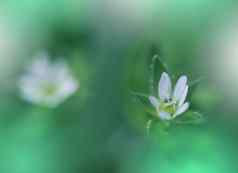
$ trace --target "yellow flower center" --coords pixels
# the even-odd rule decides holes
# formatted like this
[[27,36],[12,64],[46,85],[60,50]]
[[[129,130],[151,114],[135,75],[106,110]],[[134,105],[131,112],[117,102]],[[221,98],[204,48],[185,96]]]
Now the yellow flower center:
[[167,102],[169,103],[160,103],[160,105],[157,109],[158,113],[162,111],[165,112],[166,112],[172,115],[176,112],[176,104],[171,102]]
[[49,96],[54,95],[57,90],[57,86],[55,85],[49,84],[45,86],[44,85],[43,92],[45,96]]

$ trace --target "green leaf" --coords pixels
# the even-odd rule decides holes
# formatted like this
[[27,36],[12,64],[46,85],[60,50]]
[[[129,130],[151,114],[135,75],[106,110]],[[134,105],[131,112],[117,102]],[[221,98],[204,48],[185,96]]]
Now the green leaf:
[[153,120],[151,125],[150,130],[151,134],[155,135],[156,136],[164,135],[168,135],[169,128],[170,126],[170,122],[168,121],[162,121],[158,119],[157,120]]
[[204,79],[205,81],[205,77],[202,77],[198,78],[194,80],[193,80],[190,82],[189,82],[188,86],[189,84],[189,88],[188,97],[187,95],[188,99],[191,99],[191,97],[195,89],[197,88],[198,84],[200,84]]
[[204,116],[201,113],[192,111],[189,111],[187,112],[182,115],[181,115],[174,120],[174,123],[177,124],[200,124],[204,122],[205,120]]
[[149,96],[148,96],[145,94],[138,92],[131,91],[131,94],[139,101],[144,105],[146,106],[150,106],[151,104],[149,100]]
[[134,97],[138,101],[144,106],[145,112],[149,114],[148,118],[149,117],[157,117],[156,111],[152,105],[151,104],[149,100],[149,96],[145,94],[138,92],[131,91],[131,93]]
[[190,88],[196,87],[196,86],[204,80],[205,80],[205,77],[200,77],[196,79],[191,81],[192,82],[188,82],[190,83],[188,84]]
[[153,56],[150,66],[150,89],[151,93],[154,93],[152,94],[157,95],[157,92],[158,82],[160,78],[162,73],[165,72],[169,73],[168,72],[168,68],[167,65],[163,62],[162,61],[160,57],[157,54]]

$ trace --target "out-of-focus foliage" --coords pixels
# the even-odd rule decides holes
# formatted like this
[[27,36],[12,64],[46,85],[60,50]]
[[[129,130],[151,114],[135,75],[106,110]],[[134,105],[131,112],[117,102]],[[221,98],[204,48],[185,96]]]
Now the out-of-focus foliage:
[[[232,17],[236,16],[237,5],[234,1],[196,0],[167,1],[163,0],[120,1],[116,0],[89,1],[83,0],[59,0],[55,1],[41,0],[37,1],[31,0],[8,0],[0,3],[0,85],[0,172],[15,173],[123,173],[155,173],[159,172],[170,173],[178,172],[189,173],[213,173],[237,172],[237,137],[238,123],[236,97],[230,100],[225,94],[230,88],[223,88],[210,74],[212,70],[210,65],[217,58],[206,56],[210,53],[209,44],[214,42],[213,36],[217,29],[224,27],[226,22]],[[150,70],[149,65],[152,56],[155,52],[159,54],[162,62],[166,62],[171,74],[176,74],[175,79],[182,74],[187,74],[188,78],[194,80],[203,77],[202,81],[193,88],[193,94],[188,100],[193,103],[193,109],[198,110],[206,118],[206,122],[196,125],[172,124],[169,131],[161,131],[161,125],[152,123],[150,138],[146,132],[145,127],[147,120],[144,108],[131,96],[131,91],[137,91],[143,93],[149,93]],[[67,100],[56,108],[52,109],[27,103],[20,98],[17,83],[27,64],[31,62],[34,55],[41,50],[47,50],[53,58],[63,58],[69,65],[74,76],[80,83],[79,90]],[[162,126],[167,129],[166,124]]]

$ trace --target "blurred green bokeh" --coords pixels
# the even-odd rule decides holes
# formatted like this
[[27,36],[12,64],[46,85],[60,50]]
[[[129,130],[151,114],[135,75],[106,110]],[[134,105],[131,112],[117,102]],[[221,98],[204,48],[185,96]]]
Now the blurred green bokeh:
[[[173,173],[177,172],[188,173],[213,173],[237,172],[237,136],[238,126],[237,107],[228,100],[224,91],[212,78],[209,66],[211,59],[203,56],[204,46],[211,40],[214,30],[218,27],[223,27],[223,23],[235,13],[237,5],[234,1],[197,0],[165,1],[149,0],[134,1],[104,0],[100,1],[74,0],[40,1],[26,0],[19,1],[9,0],[0,3],[0,35],[2,39],[0,43],[1,69],[0,81],[1,85],[0,98],[0,172],[15,173],[121,173]],[[193,92],[191,100],[194,109],[199,111],[207,118],[205,123],[197,125],[180,125],[171,127],[167,134],[160,134],[155,131],[152,137],[148,137],[145,132],[146,121],[143,107],[131,97],[131,90],[148,93],[148,85],[149,75],[148,66],[153,54],[154,47],[176,77],[182,74],[188,75],[191,81],[204,76],[204,79]],[[72,69],[73,74],[80,81],[80,88],[76,93],[57,108],[51,109],[27,103],[19,97],[17,82],[19,76],[24,70],[27,63],[31,61],[34,54],[42,50],[47,50],[53,58],[64,57]]]

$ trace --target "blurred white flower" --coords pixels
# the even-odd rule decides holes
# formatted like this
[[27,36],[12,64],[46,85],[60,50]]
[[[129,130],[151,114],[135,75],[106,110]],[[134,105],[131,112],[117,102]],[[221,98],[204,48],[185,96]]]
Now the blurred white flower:
[[187,78],[186,76],[181,76],[178,80],[172,93],[172,83],[170,78],[168,74],[164,72],[161,76],[158,87],[158,90],[159,98],[153,97],[155,96],[150,96],[149,99],[151,103],[156,109],[157,114],[160,119],[165,120],[171,120],[187,111],[189,107],[189,103],[188,102],[184,103],[186,99],[188,91]]
[[19,84],[20,89],[22,97],[25,100],[35,104],[51,107],[55,107],[61,103],[75,92],[78,88],[78,84],[72,75],[71,76],[70,70],[66,63],[63,60],[54,62],[50,62],[50,60],[47,53],[40,53],[33,61],[31,65],[27,68],[26,73],[21,76]]

